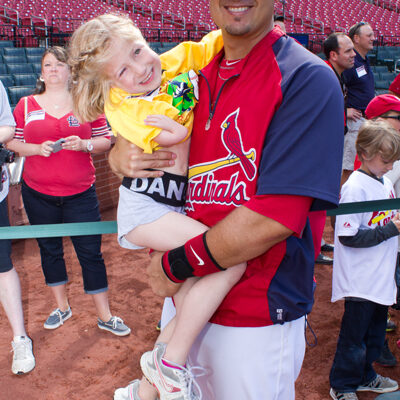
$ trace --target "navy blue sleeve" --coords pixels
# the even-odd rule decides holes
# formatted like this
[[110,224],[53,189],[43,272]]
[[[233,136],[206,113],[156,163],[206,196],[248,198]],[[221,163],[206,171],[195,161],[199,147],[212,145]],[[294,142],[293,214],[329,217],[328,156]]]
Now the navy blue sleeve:
[[378,226],[373,229],[359,229],[355,236],[339,236],[339,239],[342,244],[349,247],[358,248],[364,248],[376,246],[386,240],[390,239],[391,237],[398,236],[399,232],[395,224],[391,221],[384,226]]
[[333,208],[338,204],[338,200],[341,172],[343,147],[344,103],[342,92],[337,78],[331,69],[312,54],[300,54],[299,50],[295,49],[294,55],[282,48],[277,55],[277,61],[282,73],[282,102],[270,124],[267,134],[260,164],[257,194],[279,194],[300,195],[315,198],[311,210],[319,210]]

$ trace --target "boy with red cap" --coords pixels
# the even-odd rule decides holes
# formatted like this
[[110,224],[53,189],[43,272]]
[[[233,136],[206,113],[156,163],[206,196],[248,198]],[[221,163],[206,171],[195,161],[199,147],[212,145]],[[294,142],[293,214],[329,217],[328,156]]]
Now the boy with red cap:
[[[368,105],[365,111],[366,118],[369,120],[374,120],[380,118],[384,119],[395,129],[400,132],[400,99],[394,95],[388,94],[384,94],[375,97]],[[393,169],[384,175],[389,178],[394,187],[396,197],[400,197],[400,161],[395,161],[393,165]],[[380,356],[377,361],[378,364],[391,367],[396,365],[397,363],[396,359],[390,350],[387,339],[385,342],[384,347]],[[398,288],[397,303],[399,303],[399,287],[400,280],[398,276],[399,272],[397,266],[396,271],[396,283]],[[387,331],[394,330],[396,325],[388,319]],[[354,170],[358,169],[361,164],[357,156],[354,165]],[[398,84],[398,91],[400,94],[400,78]],[[392,85],[396,82],[394,81]]]
[[[335,230],[335,254],[332,278],[332,301],[345,300],[344,311],[334,360],[330,374],[331,398],[337,400],[357,400],[356,391],[370,391],[378,393],[394,392],[399,388],[397,382],[376,373],[372,365],[378,358],[384,346],[386,323],[388,308],[395,301],[396,291],[394,276],[397,248],[397,240],[400,230],[400,214],[393,210],[337,215]],[[393,186],[388,178],[383,176],[392,168],[393,162],[400,157],[400,137],[398,131],[382,120],[364,122],[359,131],[355,146],[361,163],[361,168],[353,172],[341,189],[341,203],[394,198]]]
[[398,97],[400,97],[400,74],[398,74],[389,87],[389,93],[394,95]]
[[[372,99],[365,110],[365,115],[368,120],[380,118],[386,119],[386,120],[392,127],[400,132],[400,100],[397,96],[390,94],[383,94]],[[398,182],[400,177],[400,161],[396,161],[390,174],[390,178],[395,188],[396,194],[400,194],[400,182]],[[359,169],[361,163],[357,156],[354,165],[354,170]],[[398,187],[395,187],[397,183]]]

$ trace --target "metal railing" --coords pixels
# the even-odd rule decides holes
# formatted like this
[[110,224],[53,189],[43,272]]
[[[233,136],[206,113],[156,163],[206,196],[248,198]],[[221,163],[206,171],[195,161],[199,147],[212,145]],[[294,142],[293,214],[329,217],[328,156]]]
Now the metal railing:
[[0,5],[0,15],[4,16],[4,18],[6,21],[7,22],[15,23],[17,25],[21,24],[20,23],[20,15],[18,10],[2,5]]

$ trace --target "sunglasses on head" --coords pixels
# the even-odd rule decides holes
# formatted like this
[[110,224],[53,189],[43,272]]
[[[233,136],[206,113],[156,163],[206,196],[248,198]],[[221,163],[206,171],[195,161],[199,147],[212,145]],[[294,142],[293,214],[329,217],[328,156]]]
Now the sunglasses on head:
[[360,28],[363,26],[368,25],[368,24],[369,23],[361,21],[363,22],[360,22],[352,28],[350,29],[349,34],[350,38],[351,38],[355,35],[359,33]]
[[379,118],[386,118],[395,119],[400,121],[400,115],[395,115],[397,116],[382,116]]

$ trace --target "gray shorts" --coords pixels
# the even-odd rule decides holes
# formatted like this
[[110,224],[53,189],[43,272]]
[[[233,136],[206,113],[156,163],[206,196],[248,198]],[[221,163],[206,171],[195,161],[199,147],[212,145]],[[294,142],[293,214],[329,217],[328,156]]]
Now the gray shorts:
[[348,131],[344,137],[344,147],[342,169],[347,170],[354,171],[354,165],[356,154],[356,149],[355,145],[359,130],[365,119],[361,117],[358,121],[347,120]]
[[125,237],[125,235],[140,225],[151,223],[155,221],[170,212],[184,213],[184,207],[177,207],[157,202],[149,196],[133,191],[121,185],[119,189],[119,199],[117,213],[118,237],[118,241],[121,246],[128,249],[139,249],[143,248],[128,241]]

